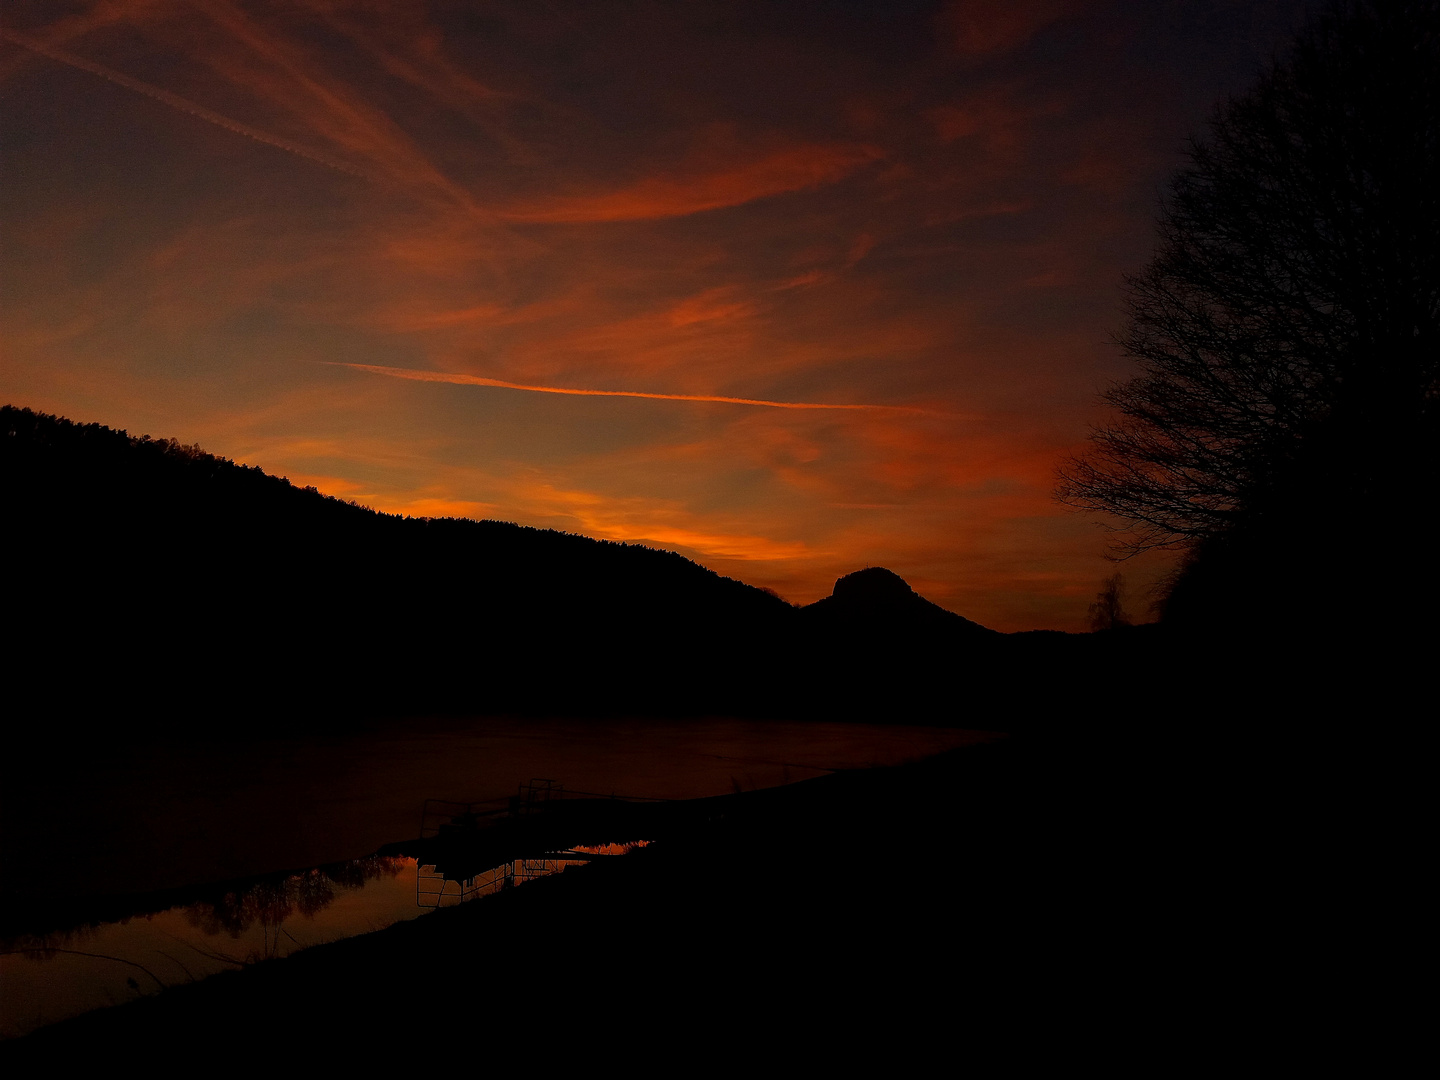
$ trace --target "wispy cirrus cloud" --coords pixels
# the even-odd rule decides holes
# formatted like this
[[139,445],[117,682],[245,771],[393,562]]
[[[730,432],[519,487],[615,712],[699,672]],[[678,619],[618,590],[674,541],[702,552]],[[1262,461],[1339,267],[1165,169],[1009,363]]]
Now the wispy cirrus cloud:
[[0,27],[0,39],[60,63],[91,74],[221,128],[343,173],[369,179],[375,178],[360,167],[317,149],[231,118],[174,93],[35,38]]
[[858,565],[888,565],[935,599],[1002,629],[1080,625],[1105,541],[1049,502],[1050,463],[1084,435],[1095,387],[1124,374],[1111,349],[1119,280],[1147,256],[1152,196],[1186,124],[1215,96],[1252,12],[1285,0],[1213,6],[1203,41],[1145,0],[941,0],[923,7],[760,5],[723,13],[688,5],[317,0],[11,0],[0,45],[0,136],[7,150],[0,288],[6,326],[0,386],[12,401],[188,441],[393,512],[494,517],[677,548],[724,572],[812,601]]
[[210,48],[198,54],[211,68],[236,87],[259,99],[267,108],[292,117],[309,131],[365,163],[364,172],[415,196],[435,200],[449,210],[482,220],[490,216],[465,187],[452,179],[390,113],[370,101],[363,86],[331,74],[313,52],[295,40],[278,33],[230,0],[194,0],[194,7],[239,48]]

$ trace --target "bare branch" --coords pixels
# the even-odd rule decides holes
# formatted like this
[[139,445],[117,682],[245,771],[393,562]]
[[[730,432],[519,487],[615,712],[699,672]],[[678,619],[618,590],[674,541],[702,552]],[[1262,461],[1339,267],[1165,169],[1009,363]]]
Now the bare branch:
[[1414,481],[1381,482],[1400,465],[1420,477],[1435,452],[1440,381],[1440,123],[1440,5],[1434,1],[1387,3],[1355,1],[1328,8],[1250,93],[1217,109],[1208,139],[1194,144],[1161,209],[1158,252],[1147,269],[1127,280],[1128,323],[1116,343],[1139,367],[1138,375],[1103,394],[1117,419],[1092,432],[1090,452],[1061,466],[1055,494],[1063,503],[1118,519],[1116,551],[1124,553],[1174,546],[1193,548],[1279,505],[1322,496],[1342,506],[1378,489],[1397,490]]

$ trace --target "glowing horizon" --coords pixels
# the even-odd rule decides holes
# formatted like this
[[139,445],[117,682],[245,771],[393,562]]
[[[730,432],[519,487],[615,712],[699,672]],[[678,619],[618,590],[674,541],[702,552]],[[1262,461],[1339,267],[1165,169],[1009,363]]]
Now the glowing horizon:
[[[828,595],[836,579],[863,566],[886,566],[938,604],[998,630],[1080,629],[1109,565],[1105,532],[1051,499],[1054,472],[1100,419],[1096,392],[1130,372],[1110,342],[1121,318],[1121,282],[1151,257],[1155,195],[1216,100],[1245,86],[1314,0],[1268,0],[1178,20],[1139,0],[1096,6],[1036,0],[932,0],[894,10],[763,3],[704,12],[686,5],[427,5],[215,0],[185,5],[15,0],[0,31],[0,150],[6,158],[6,199],[0,202],[0,399],[73,419],[170,437],[393,513],[454,509],[541,527],[658,544],[801,604]],[[1132,598],[1169,568],[1163,553],[1126,564]]]

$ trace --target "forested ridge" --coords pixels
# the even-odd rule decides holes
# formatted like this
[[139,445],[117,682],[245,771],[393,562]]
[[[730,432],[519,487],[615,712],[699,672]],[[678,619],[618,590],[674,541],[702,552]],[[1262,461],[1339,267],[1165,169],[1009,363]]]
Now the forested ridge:
[[6,406],[0,413],[0,498],[5,508],[8,699],[23,724],[9,735],[129,735],[135,726],[119,716],[141,711],[145,730],[232,734],[245,729],[347,728],[369,716],[502,713],[801,716],[1015,728],[1069,726],[1075,701],[1107,702],[1107,723],[1146,724],[1142,700],[1171,698],[1170,712],[1202,712],[1208,699],[1245,686],[1259,708],[1272,696],[1292,716],[1305,693],[1338,701],[1345,671],[1355,673],[1358,693],[1374,692],[1365,670],[1404,671],[1424,637],[1395,638],[1336,622],[1276,637],[1264,651],[1233,649],[1231,636],[1150,625],[1085,634],[997,633],[928,602],[886,569],[871,568],[842,577],[833,595],[805,607],[713,572],[675,553],[501,522],[386,515],[187,446]]
[[[879,567],[847,576],[832,596],[801,610],[771,593],[716,574],[676,553],[502,522],[386,515],[179,443],[6,406],[0,414],[0,464],[11,575],[6,618],[13,636],[11,697],[32,714],[103,717],[118,709],[144,708],[165,725],[224,725],[223,717],[283,717],[283,724],[347,725],[360,715],[443,711],[864,716],[868,719],[951,721],[1004,683],[977,684],[974,673],[995,674],[993,654],[1007,638],[926,601]],[[963,705],[950,697],[958,684],[966,686]]]
[[0,426],[11,582],[7,606],[35,700],[153,701],[169,708],[266,705],[314,707],[361,702],[369,707],[514,708],[605,698],[664,701],[673,688],[672,673],[718,662],[764,664],[759,650],[791,608],[774,595],[718,575],[674,553],[493,521],[404,517],[378,513],[170,440],[144,437],[6,406]]

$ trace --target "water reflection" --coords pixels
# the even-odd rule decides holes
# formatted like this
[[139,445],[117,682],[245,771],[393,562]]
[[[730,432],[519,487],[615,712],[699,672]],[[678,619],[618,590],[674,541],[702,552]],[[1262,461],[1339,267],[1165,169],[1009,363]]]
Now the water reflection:
[[187,888],[198,882],[236,880],[280,869],[322,865],[372,853],[396,838],[415,835],[417,810],[428,797],[471,800],[512,793],[519,777],[553,776],[586,791],[682,800],[773,786],[843,769],[899,763],[992,738],[984,733],[941,728],[711,718],[681,721],[563,718],[415,719],[347,736],[260,737],[247,730],[245,741],[176,739],[72,756],[51,767],[16,769],[0,787],[0,893],[10,910],[41,913],[77,897],[145,894]]
[[[41,930],[84,897],[159,896],[182,905],[62,932],[0,939],[0,1038],[12,1037],[68,1016],[310,945],[376,930],[440,906],[483,895],[604,852],[569,848],[572,843],[660,836],[642,803],[612,798],[617,790],[654,802],[695,799],[792,782],[836,769],[895,763],[994,738],[989,733],[938,728],[709,719],[680,722],[546,718],[417,720],[346,736],[270,737],[242,743],[179,739],[66,760],[63,768],[22,770],[0,787],[0,891],[9,932],[24,924]],[[455,863],[423,851],[387,850],[379,858],[333,862],[416,832],[415,812],[433,796],[467,800],[513,789],[515,776],[560,775],[585,792],[606,794],[605,802],[575,808],[587,818],[578,832],[568,808],[560,813],[563,837],[530,829],[523,844],[484,841],[464,848]],[[250,886],[207,895],[193,883],[243,878],[268,869],[322,864],[323,869],[254,879]],[[440,880],[434,904],[419,904],[421,865]],[[527,817],[523,787],[514,817]],[[508,812],[513,796],[495,800]],[[481,803],[463,803],[480,817]]]
[[524,858],[512,860],[465,879],[448,876],[445,871],[433,864],[418,866],[416,906],[427,909],[451,906],[508,889],[528,881],[562,871],[570,866],[582,864],[592,858],[622,855],[647,845],[648,841],[593,845],[578,845],[555,858]]
[[336,900],[338,890],[363,888],[366,882],[383,877],[396,877],[405,870],[405,859],[380,856],[312,870],[276,881],[259,882],[241,891],[230,891],[211,901],[192,904],[183,908],[188,925],[208,936],[227,935],[235,941],[257,926],[267,933],[278,928],[296,913],[313,920]]
[[418,866],[413,858],[377,856],[313,869],[302,873],[264,878],[185,904],[116,921],[39,934],[21,934],[0,941],[0,1038],[14,1037],[61,1019],[268,958],[286,956],[302,948],[375,930],[420,914],[415,895]]
[[187,904],[111,922],[0,939],[0,1038],[13,1038],[53,1022],[263,960],[287,956],[306,947],[374,931],[435,909],[484,897],[597,858],[623,855],[646,842],[578,846],[548,857],[514,858],[459,881],[409,856],[382,855],[256,880]]
[[[285,955],[299,944],[285,924],[297,914],[312,923],[335,902],[340,892],[363,889],[369,881],[397,877],[408,870],[407,860],[398,857],[378,856],[314,869],[280,879],[256,882],[244,889],[229,891],[214,899],[188,905],[182,908],[187,925],[209,938],[226,935],[234,942],[244,941],[253,948],[242,956],[212,949],[208,954],[225,962],[240,965]],[[355,931],[333,920],[318,920],[327,924],[337,937],[351,936]],[[258,949],[254,948],[255,930],[259,933]]]

